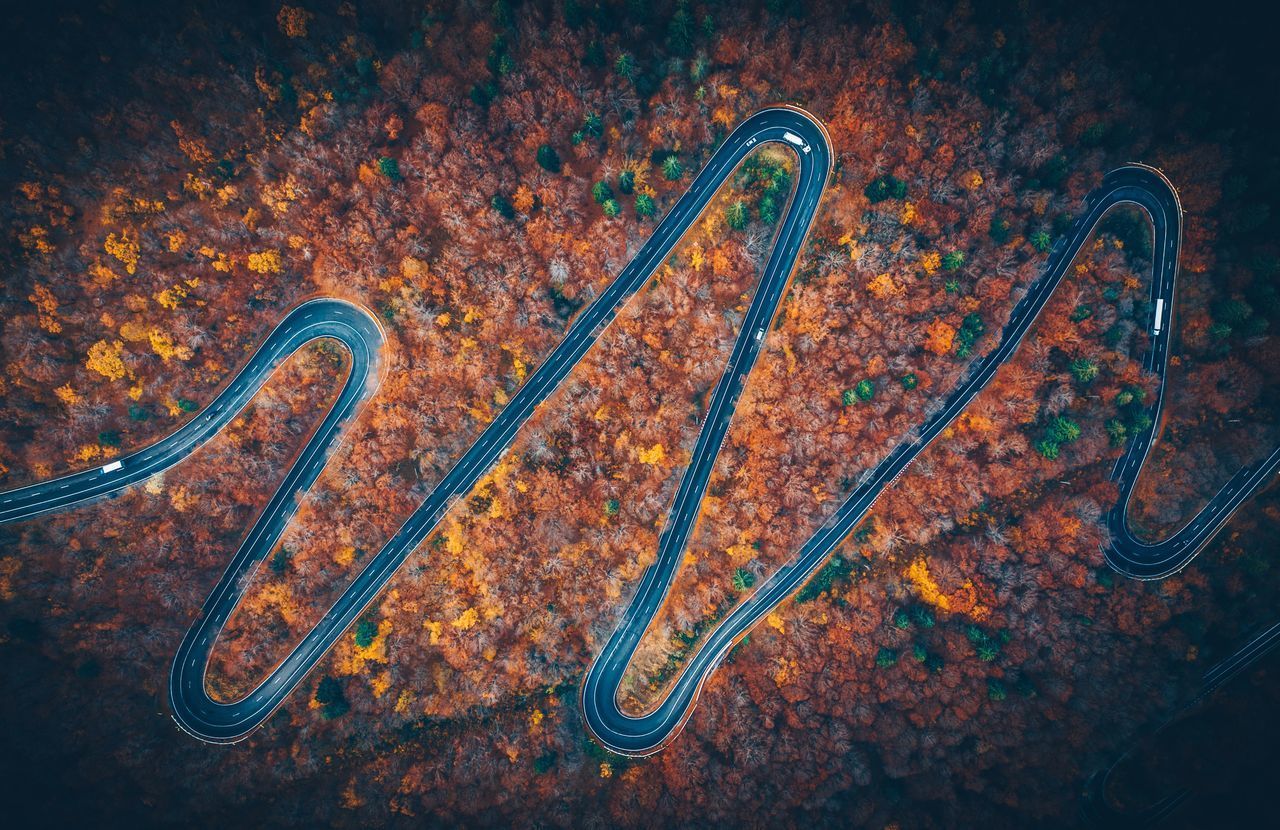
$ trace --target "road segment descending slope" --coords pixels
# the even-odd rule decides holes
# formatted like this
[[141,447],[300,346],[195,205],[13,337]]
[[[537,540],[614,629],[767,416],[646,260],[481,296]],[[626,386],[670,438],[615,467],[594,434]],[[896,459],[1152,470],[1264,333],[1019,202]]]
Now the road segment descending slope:
[[[1012,355],[1101,217],[1114,206],[1132,202],[1150,214],[1156,239],[1152,296],[1165,317],[1172,314],[1182,213],[1172,186],[1154,169],[1132,164],[1108,174],[1067,236],[1055,246],[1042,273],[1018,302],[995,350],[973,361],[962,380],[927,421],[863,476],[859,485],[802,548],[711,632],[657,709],[641,717],[626,716],[616,703],[622,676],[643,634],[667,595],[696,521],[712,469],[739,398],[788,285],[831,170],[831,144],[819,121],[792,107],[772,107],[746,118],[725,140],[619,276],[577,316],[561,342],[317,624],[261,683],[240,700],[224,703],[210,699],[203,679],[213,644],[246,589],[251,574],[278,541],[296,508],[296,496],[312,486],[345,419],[375,390],[382,333],[372,316],[352,304],[328,299],[306,302],[287,315],[256,353],[201,415],[164,439],[113,464],[0,494],[0,523],[19,521],[106,496],[178,463],[229,422],[287,356],[311,340],[323,337],[339,340],[352,354],[352,369],[331,409],[246,537],[183,640],[170,674],[169,697],[173,717],[184,730],[208,742],[237,742],[266,720],[382,590],[386,583],[451,508],[505,452],[534,409],[559,387],[629,298],[666,259],[724,181],[747,155],[768,142],[792,148],[800,164],[797,183],[725,369],[715,388],[692,455],[659,538],[659,553],[583,682],[582,701],[586,724],[598,741],[615,752],[638,755],[657,751],[678,734],[708,676],[737,640],[806,581],[924,447],[954,419]],[[1145,365],[1162,378],[1153,406],[1154,426],[1128,444],[1113,473],[1122,495],[1108,517],[1113,543],[1105,555],[1115,569],[1135,578],[1159,578],[1184,567],[1222,526],[1233,511],[1280,467],[1280,450],[1237,474],[1182,530],[1158,545],[1145,545],[1130,534],[1124,519],[1133,484],[1158,430],[1172,320],[1164,319],[1152,338]]]

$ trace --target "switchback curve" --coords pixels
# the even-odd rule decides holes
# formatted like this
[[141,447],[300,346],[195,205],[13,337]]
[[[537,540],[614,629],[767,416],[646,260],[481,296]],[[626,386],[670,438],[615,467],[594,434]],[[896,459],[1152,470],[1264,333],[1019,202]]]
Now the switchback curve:
[[1181,210],[1174,187],[1153,168],[1132,164],[1111,172],[1089,197],[1070,234],[1055,246],[1042,273],[1019,301],[995,351],[973,361],[964,378],[932,416],[876,465],[792,560],[778,570],[711,632],[658,707],[640,718],[624,714],[616,701],[622,676],[644,632],[665,599],[694,526],[712,468],[739,397],[792,274],[832,167],[831,144],[820,121],[794,107],[771,107],[748,117],[729,135],[623,271],[575,320],[556,348],[311,631],[261,683],[240,700],[224,704],[209,698],[203,676],[215,638],[242,596],[251,574],[282,534],[296,507],[293,497],[313,484],[343,421],[374,391],[382,333],[369,312],[338,300],[314,300],[292,311],[205,412],[170,436],[113,464],[0,494],[0,525],[101,498],[177,463],[229,422],[286,356],[317,336],[338,339],[352,354],[352,370],[334,404],[239,549],[179,647],[170,676],[169,699],[174,720],[201,740],[227,744],[241,739],[266,720],[378,594],[398,568],[439,523],[455,499],[466,494],[505,451],[536,406],[556,390],[631,295],[668,256],[720,186],[749,153],[767,142],[791,147],[800,163],[797,183],[724,372],[716,386],[692,456],[659,539],[659,553],[583,682],[582,702],[586,725],[600,743],[619,754],[644,755],[659,750],[680,732],[707,677],[739,638],[802,585],[917,455],[954,419],[1011,356],[1063,277],[1073,257],[1107,211],[1118,204],[1135,203],[1151,216],[1155,237],[1152,296],[1162,320],[1144,360],[1162,379],[1153,407],[1153,427],[1132,439],[1114,470],[1122,496],[1107,518],[1113,537],[1105,558],[1120,573],[1137,578],[1161,578],[1187,565],[1238,507],[1280,467],[1280,451],[1240,472],[1182,530],[1157,545],[1145,545],[1130,534],[1125,519],[1131,490],[1159,428],[1181,228]]

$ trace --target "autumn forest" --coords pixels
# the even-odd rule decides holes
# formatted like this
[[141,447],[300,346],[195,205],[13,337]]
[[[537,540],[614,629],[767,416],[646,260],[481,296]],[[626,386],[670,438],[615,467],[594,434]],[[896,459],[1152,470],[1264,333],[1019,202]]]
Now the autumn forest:
[[[1163,431],[1139,478],[1129,522],[1147,540],[1177,531],[1237,471],[1280,446],[1280,153],[1274,140],[1277,63],[1243,20],[1158,3],[605,0],[153,3],[38,3],[5,17],[13,45],[0,76],[0,491],[109,463],[197,418],[287,312],[312,297],[341,297],[373,312],[385,333],[376,394],[358,413],[218,637],[204,682],[215,700],[241,698],[301,640],[562,339],[574,316],[619,273],[735,124],[768,104],[797,103],[825,122],[836,163],[791,283],[734,416],[676,580],[625,675],[619,701],[630,714],[653,710],[715,625],[790,559],[858,482],[986,353],[1103,173],[1130,160],[1158,166],[1175,184],[1186,212]],[[1140,360],[1149,335],[1152,232],[1144,214],[1120,208],[1090,238],[1014,359],[903,475],[807,584],[753,629],[712,675],[680,737],[651,758],[615,756],[589,738],[578,701],[583,678],[643,575],[796,181],[798,156],[773,144],[751,154],[566,381],[264,727],[234,746],[207,746],[178,731],[165,708],[168,664],[215,581],[341,388],[352,356],[323,339],[287,358],[223,431],[181,464],[94,504],[0,527],[0,780],[12,826],[1075,827],[1084,783],[1138,745],[1111,794],[1117,803],[1154,801],[1167,777],[1225,798],[1236,780],[1222,722],[1275,724],[1276,660],[1265,661],[1207,709],[1185,714],[1208,669],[1280,616],[1280,490],[1263,488],[1187,569],[1158,583],[1125,579],[1103,562],[1104,516],[1118,496],[1109,473],[1127,440],[1152,425],[1144,406],[1159,382]]]

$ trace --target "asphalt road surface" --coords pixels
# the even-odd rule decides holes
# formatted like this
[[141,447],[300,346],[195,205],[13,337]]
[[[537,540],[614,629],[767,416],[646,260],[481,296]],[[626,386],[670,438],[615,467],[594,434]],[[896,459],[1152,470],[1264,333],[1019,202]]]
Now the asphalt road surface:
[[1174,187],[1154,168],[1130,164],[1107,175],[1070,231],[1051,251],[1044,271],[1018,301],[995,350],[973,360],[961,381],[920,428],[903,438],[860,482],[796,556],[765,581],[710,632],[658,708],[640,718],[626,715],[616,702],[621,679],[640,639],[667,595],[695,524],[712,469],[739,398],[790,281],[832,167],[831,145],[821,123],[798,108],[772,107],[746,118],[724,141],[623,271],[573,322],[562,341],[318,623],[259,685],[238,701],[218,702],[208,696],[204,673],[216,638],[246,589],[252,573],[274,546],[296,509],[296,500],[317,478],[346,418],[376,390],[382,334],[375,319],[361,308],[338,300],[313,300],[293,310],[207,409],[172,435],[113,464],[0,494],[0,525],[102,498],[175,465],[215,434],[237,414],[287,356],[314,338],[334,338],[352,352],[352,367],[337,400],[246,537],[183,640],[170,674],[169,698],[173,719],[188,733],[209,742],[235,743],[265,721],[378,595],[406,559],[505,452],[535,408],[559,387],[630,297],[669,256],[717,190],[749,153],[770,142],[790,148],[798,160],[796,186],[723,374],[715,388],[694,449],[659,538],[659,552],[583,683],[582,702],[586,725],[600,743],[618,754],[645,755],[663,748],[682,728],[706,679],[738,640],[809,578],[910,463],[971,401],[1012,355],[1096,225],[1113,206],[1134,203],[1151,215],[1155,241],[1151,298],[1160,318],[1159,330],[1150,337],[1144,364],[1162,379],[1151,408],[1154,426],[1130,442],[1113,471],[1122,496],[1107,518],[1113,540],[1105,558],[1118,572],[1140,579],[1162,578],[1182,568],[1202,549],[1236,509],[1280,468],[1280,451],[1238,473],[1185,527],[1160,544],[1146,545],[1131,535],[1124,520],[1129,496],[1160,424],[1181,227],[1181,210]]

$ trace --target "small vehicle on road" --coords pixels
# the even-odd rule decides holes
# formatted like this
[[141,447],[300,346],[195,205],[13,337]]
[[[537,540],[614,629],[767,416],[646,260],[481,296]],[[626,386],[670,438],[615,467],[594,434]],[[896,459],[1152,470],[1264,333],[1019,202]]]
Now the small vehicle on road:
[[809,154],[811,151],[811,146],[805,142],[802,138],[788,131],[783,134],[784,140],[798,147],[800,147],[805,154]]

